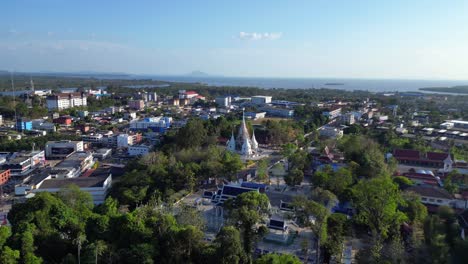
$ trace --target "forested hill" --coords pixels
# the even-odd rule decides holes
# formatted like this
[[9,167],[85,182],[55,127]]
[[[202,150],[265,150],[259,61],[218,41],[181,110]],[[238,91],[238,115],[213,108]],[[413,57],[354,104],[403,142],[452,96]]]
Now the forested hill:
[[444,92],[455,93],[468,94],[468,85],[464,85],[464,86],[443,87],[434,87],[420,88],[419,90],[435,92]]

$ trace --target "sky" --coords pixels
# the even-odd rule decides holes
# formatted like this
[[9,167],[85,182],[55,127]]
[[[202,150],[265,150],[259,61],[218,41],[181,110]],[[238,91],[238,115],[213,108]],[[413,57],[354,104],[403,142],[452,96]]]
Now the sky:
[[246,77],[309,77],[419,79],[468,80],[468,0],[441,1],[437,0],[393,0],[389,1],[363,0],[242,0],[231,1],[215,0],[136,0],[132,1],[114,0],[11,0],[0,3],[2,13],[0,17],[0,70],[77,72],[85,71],[164,75],[184,75],[196,70],[215,75]]

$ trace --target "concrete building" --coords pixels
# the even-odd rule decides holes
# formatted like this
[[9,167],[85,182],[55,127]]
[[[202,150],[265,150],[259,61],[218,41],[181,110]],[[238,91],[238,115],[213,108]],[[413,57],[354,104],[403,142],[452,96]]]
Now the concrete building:
[[71,125],[73,120],[72,119],[70,116],[61,116],[61,117],[54,119],[53,122],[54,123],[62,125],[69,126]]
[[84,145],[83,141],[77,141],[63,140],[61,141],[51,141],[47,142],[45,149],[45,155],[47,159],[63,159],[67,157],[72,153],[76,151],[83,151],[84,149]]
[[14,177],[21,177],[27,175],[40,165],[44,163],[45,160],[44,151],[31,151],[29,152],[25,152],[15,153],[9,157],[9,159],[2,165],[2,169],[6,170],[10,170],[10,175]]
[[270,96],[262,96],[258,95],[260,96],[252,96],[251,101],[254,104],[261,105],[266,104],[270,104],[272,100],[272,97]]
[[74,107],[85,106],[87,105],[87,98],[85,94],[83,93],[59,93],[53,95],[47,96],[46,102],[47,104],[47,108],[50,110],[56,110],[54,109],[60,110]]
[[0,126],[3,125],[3,117],[4,116],[0,115]]
[[110,157],[111,157],[112,153],[112,149],[107,148],[103,148],[96,150],[96,152],[92,156],[100,160],[104,160]]
[[145,105],[145,102],[142,100],[132,100],[128,102],[129,107],[132,109],[139,110],[144,109]]
[[146,131],[151,130],[155,132],[163,133],[171,126],[172,122],[172,118],[170,117],[147,117],[142,120],[132,121],[130,124],[130,130],[135,131]]
[[179,90],[178,94],[178,98],[181,99],[189,99],[196,98],[199,94],[197,92],[193,91]]
[[349,125],[351,125],[355,123],[355,115],[352,113],[348,113],[341,115],[341,120],[340,120],[342,124]]
[[92,143],[97,144],[101,143],[103,139],[103,135],[99,133],[96,134],[82,135],[82,139],[84,142],[88,142]]
[[82,151],[74,152],[65,159],[56,165],[53,169],[58,171],[55,174],[57,178],[72,178],[80,176],[82,173],[93,166],[95,162],[93,156],[91,152]]
[[215,103],[220,107],[222,107],[227,108],[231,106],[231,96],[220,96],[215,98]]
[[10,170],[11,169],[7,169],[5,170],[0,170],[0,185],[2,185],[6,183],[10,178],[11,175]]
[[36,119],[31,121],[32,123],[32,128],[36,130],[42,130],[50,132],[56,132],[56,128],[55,124],[48,122],[43,119]]
[[340,107],[333,107],[328,110],[324,111],[322,114],[327,117],[331,119],[333,119],[337,117],[341,114],[342,108]]
[[294,116],[294,110],[292,109],[281,108],[271,107],[263,107],[259,109],[265,112],[270,116],[281,117],[289,118]]
[[245,112],[245,116],[248,118],[253,119],[265,118],[265,117],[267,113],[265,112]]
[[55,193],[59,191],[63,188],[67,186],[72,184],[78,186],[82,192],[83,191],[87,192],[91,195],[94,204],[101,204],[104,202],[110,188],[112,184],[112,176],[109,170],[99,170],[99,169],[87,177],[70,178],[62,179],[55,179],[47,178],[36,184],[34,189],[31,189],[32,193],[46,192]]
[[19,131],[31,131],[33,128],[32,121],[27,120],[20,118],[18,118],[16,122],[16,129]]
[[151,149],[151,146],[145,145],[134,145],[128,147],[128,155],[131,156],[141,156],[145,155],[149,153]]
[[341,138],[343,135],[343,130],[342,130],[339,128],[328,126],[323,126],[319,131],[319,135],[324,137],[333,138]]

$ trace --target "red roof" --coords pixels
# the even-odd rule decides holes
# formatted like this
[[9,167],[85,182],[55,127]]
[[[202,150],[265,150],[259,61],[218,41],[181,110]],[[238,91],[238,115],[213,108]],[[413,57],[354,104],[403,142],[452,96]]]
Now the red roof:
[[94,169],[89,169],[83,173],[81,177],[88,177],[96,170]]
[[393,153],[394,157],[397,158],[410,158],[419,159],[420,157],[420,152],[416,150],[400,149],[395,149]]
[[185,94],[188,95],[193,94],[191,95],[198,94],[197,92],[193,91],[186,91]]
[[448,155],[447,153],[428,152],[427,153],[427,159],[430,160],[435,160],[442,161],[446,159]]

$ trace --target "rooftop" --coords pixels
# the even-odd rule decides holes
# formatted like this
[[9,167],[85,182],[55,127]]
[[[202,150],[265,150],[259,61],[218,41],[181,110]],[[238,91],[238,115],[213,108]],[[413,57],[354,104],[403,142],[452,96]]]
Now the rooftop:
[[413,186],[406,189],[406,190],[415,192],[422,196],[446,199],[451,199],[454,197],[444,189],[436,187],[428,186]]
[[76,185],[81,188],[99,187],[103,187],[104,183],[107,178],[107,177],[103,176],[105,177],[81,177],[77,178],[59,179],[53,179],[45,180],[38,189],[49,189],[62,188],[72,184]]

